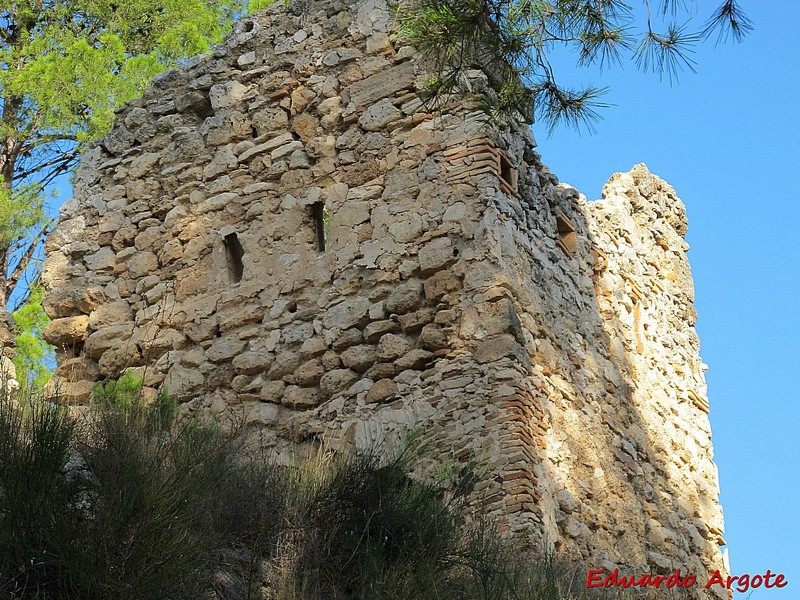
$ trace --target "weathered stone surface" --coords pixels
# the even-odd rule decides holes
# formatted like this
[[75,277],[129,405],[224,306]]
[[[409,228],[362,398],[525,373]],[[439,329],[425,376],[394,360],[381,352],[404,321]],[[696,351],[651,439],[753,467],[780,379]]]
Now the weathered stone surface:
[[342,363],[347,367],[359,373],[363,373],[377,361],[377,349],[372,345],[359,345],[348,348],[344,351],[341,356]]
[[428,324],[423,327],[419,336],[419,344],[424,349],[433,351],[442,349],[448,346],[448,335],[435,324]]
[[246,344],[242,340],[230,338],[222,338],[214,342],[206,352],[206,357],[209,361],[217,363],[231,360],[244,350]]
[[[444,457],[475,457],[487,470],[476,490],[483,510],[524,547],[551,544],[578,560],[645,573],[676,563],[697,574],[721,568],[722,518],[707,415],[709,408],[694,322],[693,288],[685,245],[686,211],[673,189],[640,165],[610,178],[601,201],[589,202],[543,167],[526,123],[491,124],[474,108],[482,99],[459,93],[442,111],[431,114],[417,96],[430,68],[401,37],[392,43],[392,16],[380,0],[325,8],[313,0],[306,6],[276,4],[248,18],[217,52],[162,80],[140,100],[123,107],[109,136],[86,151],[78,170],[75,192],[48,242],[42,274],[54,334],[71,344],[58,353],[58,373],[75,401],[87,402],[92,383],[119,376],[125,367],[138,364],[151,394],[162,381],[205,418],[237,410],[269,447],[289,460],[319,441],[332,450],[351,443],[360,448],[388,447],[410,428],[422,430]],[[10,360],[14,334],[0,320],[0,356]],[[487,79],[477,68],[468,74],[472,91],[485,89]]]
[[377,357],[383,360],[392,360],[400,357],[410,350],[411,347],[409,341],[404,337],[390,333],[387,333],[380,338],[377,349]]
[[359,126],[368,131],[380,131],[387,125],[403,117],[403,113],[393,105],[390,100],[385,98],[369,107],[361,116],[358,121]]
[[100,305],[94,310],[90,314],[88,318],[88,324],[93,331],[108,326],[132,321],[132,314],[130,306],[127,301],[122,300],[105,303]]
[[325,369],[322,365],[320,359],[313,359],[299,366],[294,373],[295,382],[302,387],[309,387],[318,385],[322,376],[325,374]]
[[239,103],[248,90],[248,87],[236,81],[229,81],[222,84],[217,84],[212,87],[209,93],[209,98],[212,109],[217,110],[232,107]]
[[117,261],[116,256],[112,249],[107,247],[103,247],[96,252],[85,257],[85,263],[87,268],[97,273],[107,273],[113,271]]
[[87,381],[93,381],[97,379],[100,374],[100,369],[96,362],[86,357],[77,357],[79,358],[68,359],[60,362],[53,374],[54,376],[66,382]]
[[206,117],[215,113],[207,96],[200,92],[189,92],[176,99],[175,104],[176,110],[181,113],[186,112],[191,112],[196,114],[201,117]]
[[90,320],[88,316],[76,316],[57,319],[50,322],[45,329],[43,333],[44,337],[50,343],[57,347],[69,346],[83,341],[87,334]]
[[195,393],[199,391],[204,384],[204,376],[197,370],[192,368],[188,368],[178,365],[174,365],[169,371],[163,383],[163,385],[171,395],[180,400],[191,398]]
[[475,360],[480,363],[486,363],[498,361],[505,357],[510,357],[521,361],[524,354],[524,350],[516,341],[513,336],[505,334],[485,341],[479,345],[475,351]]
[[256,374],[264,372],[268,370],[274,361],[274,355],[270,353],[261,351],[248,351],[235,355],[232,360],[232,364],[238,372],[246,374]]
[[405,88],[413,87],[414,67],[412,62],[405,62],[390,68],[386,72],[376,74],[352,84],[349,91],[353,102],[357,105],[366,105],[383,98],[389,97],[396,92]]
[[130,343],[131,338],[134,328],[134,323],[124,323],[118,325],[108,326],[91,333],[85,341],[84,350],[87,356],[96,359],[100,358],[102,354],[111,349],[122,347]]
[[360,323],[363,319],[367,317],[369,308],[369,301],[367,298],[359,297],[357,298],[349,298],[328,309],[323,320],[325,327],[343,330],[354,326]]
[[420,267],[423,274],[433,272],[441,269],[452,262],[454,259],[454,253],[452,241],[448,238],[436,238],[421,248],[419,252],[419,257]]
[[367,403],[383,402],[393,397],[397,392],[397,384],[391,379],[381,379],[374,383],[367,394],[366,399]]
[[417,369],[417,370],[425,368],[433,358],[433,354],[427,350],[419,349],[413,349],[402,356],[395,361],[395,364],[402,369]]
[[345,390],[358,380],[358,376],[354,371],[347,369],[336,369],[326,373],[320,380],[319,389],[325,397],[329,397],[337,393]]
[[421,302],[422,283],[418,280],[412,280],[402,284],[393,290],[385,302],[385,310],[391,313],[401,314],[413,311],[417,309]]
[[89,381],[79,381],[73,382],[63,381],[58,378],[53,378],[48,383],[44,391],[49,397],[58,399],[60,404],[68,406],[85,406],[92,400],[93,396],[94,385]]
[[323,393],[321,389],[313,388],[303,388],[293,385],[286,387],[281,400],[282,404],[291,408],[303,410],[314,407],[321,403]]

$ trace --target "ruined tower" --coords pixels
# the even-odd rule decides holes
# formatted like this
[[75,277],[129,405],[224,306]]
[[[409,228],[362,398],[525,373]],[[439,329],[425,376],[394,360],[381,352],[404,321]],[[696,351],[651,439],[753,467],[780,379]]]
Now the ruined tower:
[[[78,170],[74,192],[48,242],[43,278],[47,287],[48,339],[60,348],[56,378],[63,401],[87,404],[93,384],[136,367],[149,391],[163,385],[183,402],[183,415],[240,413],[280,458],[318,447],[368,446],[401,438],[410,428],[420,429],[445,462],[475,459],[486,474],[475,495],[509,534],[608,570],[618,566],[627,573],[672,573],[677,567],[701,577],[721,566],[722,519],[711,443],[703,364],[699,359],[684,207],[672,188],[641,165],[608,181],[602,201],[590,202],[543,167],[527,124],[497,128],[466,101],[431,115],[416,95],[428,76],[414,49],[390,38],[393,17],[379,0],[350,4],[334,0],[287,8],[282,3],[238,23],[233,34],[213,53],[159,78],[144,96],[120,109],[112,133],[86,150]],[[469,85],[479,91],[486,79],[476,70]]]

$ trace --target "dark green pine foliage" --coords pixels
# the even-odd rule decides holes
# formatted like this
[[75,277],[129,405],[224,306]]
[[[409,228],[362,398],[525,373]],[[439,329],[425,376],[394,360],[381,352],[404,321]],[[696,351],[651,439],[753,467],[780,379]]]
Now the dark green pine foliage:
[[560,123],[574,128],[589,127],[599,118],[598,109],[608,106],[600,100],[607,90],[591,85],[576,90],[558,85],[550,57],[560,46],[576,52],[578,64],[605,67],[631,59],[640,68],[653,71],[674,81],[682,69],[694,70],[692,47],[699,42],[716,34],[717,42],[732,38],[739,42],[753,27],[735,0],[726,0],[697,30],[690,27],[697,2],[690,0],[642,0],[643,9],[638,11],[622,0],[419,0],[398,6],[400,35],[407,38],[433,60],[437,75],[429,82],[427,96],[434,106],[446,101],[463,84],[465,75],[470,69],[481,67],[488,73],[492,90],[489,108],[495,117],[518,115],[531,122],[537,117],[552,131]]

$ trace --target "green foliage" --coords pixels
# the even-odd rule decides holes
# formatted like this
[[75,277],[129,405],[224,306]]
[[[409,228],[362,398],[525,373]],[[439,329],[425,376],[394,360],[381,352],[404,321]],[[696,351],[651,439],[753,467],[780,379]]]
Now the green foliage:
[[48,367],[48,362],[53,360],[54,348],[45,342],[41,334],[50,321],[42,307],[44,291],[41,287],[35,286],[31,291],[27,302],[13,313],[17,348],[14,360],[18,380],[23,387],[29,387],[35,390],[41,390],[50,378],[51,373]]
[[255,12],[269,7],[274,4],[278,0],[249,0],[248,5],[248,10],[251,12]]
[[90,418],[76,421],[65,409],[28,396],[23,404],[0,399],[0,596],[14,600],[136,600],[218,598],[228,600],[575,600],[588,597],[581,581],[551,558],[525,555],[501,543],[491,524],[481,521],[465,527],[466,500],[475,480],[470,466],[446,468],[445,479],[428,480],[412,475],[426,451],[412,440],[397,454],[358,453],[310,460],[295,468],[271,464],[262,448],[244,443],[244,437],[198,423],[175,423],[175,404],[164,395],[151,404],[135,393],[142,386],[133,376],[102,388]]
[[[694,70],[694,62],[690,56],[694,44],[718,32],[718,41],[731,37],[739,42],[753,27],[734,0],[725,0],[698,33],[673,22],[680,17],[693,14],[696,3],[661,0],[657,7],[649,0],[643,0],[646,11],[646,26],[637,34],[634,12],[624,0],[595,0],[578,2],[574,0],[416,0],[399,6],[400,35],[408,38],[435,63],[437,75],[427,89],[428,100],[435,104],[443,102],[464,87],[466,73],[471,69],[481,66],[488,73],[491,90],[489,108],[495,117],[517,114],[531,121],[537,116],[552,130],[560,122],[578,128],[591,125],[599,116],[597,109],[607,106],[599,100],[606,91],[591,85],[575,90],[559,86],[549,57],[557,47],[568,47],[578,55],[578,64],[603,67],[618,63],[627,55],[640,67],[675,79],[682,69]],[[669,18],[663,33],[655,31],[656,18]]]
[[142,402],[142,394],[143,380],[133,370],[126,370],[118,380],[111,380],[105,384],[98,384],[94,387],[93,394],[93,402],[100,407],[109,407],[115,411],[122,412],[129,410],[136,406]]
[[71,171],[87,142],[105,134],[112,125],[114,111],[126,101],[140,95],[155,75],[220,42],[234,15],[245,10],[245,0],[60,0],[46,1],[25,0],[0,3],[0,100],[3,108],[0,126],[0,308],[4,308],[28,268],[34,271],[29,280],[36,280],[34,257],[49,226],[43,206],[58,177]]

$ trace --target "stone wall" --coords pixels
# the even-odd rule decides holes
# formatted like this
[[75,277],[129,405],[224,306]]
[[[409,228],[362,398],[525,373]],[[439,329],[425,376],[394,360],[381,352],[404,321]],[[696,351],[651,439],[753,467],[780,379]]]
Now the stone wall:
[[[700,576],[721,566],[722,521],[710,436],[703,365],[699,359],[682,203],[669,186],[640,165],[608,182],[602,201],[590,203],[543,167],[527,126],[493,127],[465,101],[431,115],[416,96],[427,75],[413,48],[390,40],[391,16],[380,2],[370,0],[352,7],[334,2],[275,7],[238,22],[235,33],[214,53],[160,78],[144,96],[120,110],[113,131],[84,153],[73,193],[45,247],[46,310],[54,320],[45,334],[58,348],[57,387],[63,402],[87,403],[94,383],[136,367],[151,394],[162,384],[181,400],[183,416],[239,414],[260,433],[262,441],[285,461],[318,449],[393,443],[417,427],[446,464],[476,460],[484,475],[473,502],[500,520],[504,531],[526,544],[547,545],[591,565],[632,573],[690,571]],[[477,70],[466,83],[476,94],[486,89],[486,78]]]

